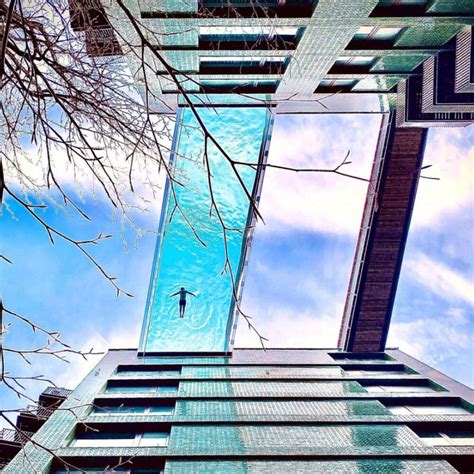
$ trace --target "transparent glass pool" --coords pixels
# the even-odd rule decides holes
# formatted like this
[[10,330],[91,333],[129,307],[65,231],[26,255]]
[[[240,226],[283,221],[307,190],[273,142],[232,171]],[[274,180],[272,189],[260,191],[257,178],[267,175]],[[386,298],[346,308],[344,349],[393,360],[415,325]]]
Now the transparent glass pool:
[[[226,352],[230,350],[235,311],[232,283],[229,274],[222,273],[225,261],[225,250],[222,227],[214,211],[210,217],[210,194],[207,174],[203,160],[204,136],[192,111],[187,108],[180,109],[174,135],[171,163],[175,179],[181,185],[167,183],[163,200],[161,219],[140,346],[140,352]],[[199,108],[199,114],[207,129],[233,160],[249,163],[265,162],[268,147],[272,120],[270,110],[259,108]],[[248,200],[229,163],[215,145],[209,142],[208,149],[214,198],[227,227],[235,230],[227,232],[227,250],[237,289],[241,280],[249,237],[248,226],[253,217]],[[263,174],[248,166],[240,165],[238,170],[248,193],[258,196]],[[197,297],[187,295],[187,304],[184,318],[179,318],[179,296],[170,297],[183,286]],[[205,246],[196,237],[189,225],[192,225]],[[175,207],[177,201],[181,210]]]

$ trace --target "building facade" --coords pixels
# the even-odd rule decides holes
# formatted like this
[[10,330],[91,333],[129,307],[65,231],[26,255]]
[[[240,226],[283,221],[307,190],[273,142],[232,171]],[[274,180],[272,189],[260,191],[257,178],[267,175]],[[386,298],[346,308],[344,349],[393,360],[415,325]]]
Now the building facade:
[[[167,114],[185,104],[180,86],[196,105],[270,105],[276,107],[276,113],[326,113],[349,112],[381,113],[398,108],[398,126],[464,126],[474,121],[471,29],[474,22],[474,3],[470,0],[186,0],[125,1],[126,12],[114,2],[88,1],[89,10],[77,7],[81,2],[71,0],[73,25],[78,32],[83,32],[90,55],[123,55],[136,79],[138,88],[144,94],[144,78],[155,99],[153,105],[155,112]],[[154,49],[144,51],[148,72],[141,67],[141,40],[127,18],[127,12],[136,18]],[[438,81],[433,72],[439,63],[446,73],[448,62],[450,73]]]
[[43,426],[34,438],[50,452],[28,445],[6,469],[5,473],[127,472],[136,474],[169,473],[207,473],[334,472],[349,473],[400,472],[419,473],[470,472],[474,466],[474,392],[466,387],[398,350],[388,350],[384,353],[347,353],[336,350],[276,349],[235,349],[232,356],[137,356],[137,350],[110,351]]
[[4,468],[12,459],[16,454],[22,450],[24,446],[54,412],[66,399],[71,394],[72,390],[62,388],[49,386],[39,395],[37,404],[28,406],[20,410],[18,414],[15,427],[4,428],[0,430],[0,470]]

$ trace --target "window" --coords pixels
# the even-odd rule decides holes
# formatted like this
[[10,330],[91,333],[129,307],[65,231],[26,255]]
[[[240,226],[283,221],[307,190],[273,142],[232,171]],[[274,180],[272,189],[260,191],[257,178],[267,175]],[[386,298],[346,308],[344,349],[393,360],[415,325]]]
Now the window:
[[422,6],[427,5],[428,1],[429,0],[379,0],[379,2],[378,6],[384,7],[395,6]]
[[388,361],[392,361],[396,360],[384,353],[358,353],[336,352],[331,353],[327,353],[330,357],[337,361],[346,361],[356,363],[384,363]]
[[123,405],[119,406],[111,406],[95,407],[91,415],[114,415],[119,414],[146,414],[161,415],[165,416],[169,415],[173,415],[174,411],[174,405],[143,406],[128,406]]
[[247,62],[255,62],[259,63],[264,62],[284,62],[285,58],[280,56],[250,56],[244,55],[246,56],[201,56],[200,59],[201,63],[204,62],[234,62],[238,63]]
[[286,57],[276,56],[202,56],[200,59],[200,74],[207,74],[282,74],[286,68],[287,61]]
[[278,81],[265,81],[259,80],[243,81],[219,79],[221,80],[210,80],[202,81],[201,84],[204,92],[209,94],[222,92],[226,93],[227,92],[233,91],[237,93],[272,93],[276,91]]
[[158,469],[154,468],[150,469],[128,468],[122,467],[107,469],[97,467],[89,468],[81,468],[79,471],[73,468],[65,469],[59,469],[53,470],[54,474],[81,474],[85,473],[90,474],[102,474],[110,472],[110,473],[131,474],[164,474],[164,469]]
[[367,26],[363,26],[357,31],[353,38],[354,41],[392,41],[399,35],[403,28],[397,27],[389,27]]
[[208,26],[201,26],[199,29],[199,48],[202,50],[254,50],[277,49],[288,50],[295,49],[302,34],[304,28],[300,27],[278,26],[238,26],[232,27]]
[[392,414],[399,415],[409,415],[413,414],[418,415],[465,415],[470,413],[467,410],[460,406],[452,405],[443,405],[425,406],[427,405],[419,406],[404,405],[402,406],[389,406],[387,407]]
[[433,392],[434,390],[429,386],[420,386],[412,385],[414,386],[400,385],[371,385],[363,387],[370,393],[386,393],[384,392],[395,393],[405,392],[410,393],[420,393]]
[[137,433],[96,433],[85,433],[81,434],[73,440],[70,446],[73,447],[154,447],[165,447],[168,445],[169,433],[165,432]]
[[181,373],[180,370],[161,370],[163,369],[157,370],[120,370],[116,371],[118,376],[129,376],[148,377],[152,376],[173,377],[179,377]]
[[422,438],[425,443],[431,446],[474,446],[474,432],[470,431],[466,431],[462,432],[458,431],[444,431],[442,432],[425,432],[417,433],[420,438]]
[[328,93],[345,92],[349,92],[357,84],[357,80],[338,79],[336,80],[321,80],[315,92],[316,93]]
[[374,56],[341,56],[335,61],[335,66],[359,67],[366,67],[368,68],[373,65],[377,58]]
[[160,393],[164,394],[169,393],[176,393],[178,390],[178,385],[151,385],[141,386],[109,385],[106,390],[106,393]]
[[202,36],[261,36],[269,37],[274,36],[297,36],[299,29],[298,27],[270,27],[250,26],[226,27],[210,26],[211,27],[201,26],[198,33]]
[[358,370],[344,369],[348,376],[355,377],[367,377],[380,376],[401,375],[411,375],[402,370]]

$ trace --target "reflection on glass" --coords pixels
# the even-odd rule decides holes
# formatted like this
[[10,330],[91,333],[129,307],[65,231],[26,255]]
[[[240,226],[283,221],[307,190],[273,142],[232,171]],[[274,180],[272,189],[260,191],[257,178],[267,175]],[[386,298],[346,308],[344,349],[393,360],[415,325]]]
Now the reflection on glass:
[[435,391],[431,387],[427,386],[414,386],[392,385],[394,386],[388,385],[373,385],[364,387],[370,393],[382,393],[386,392],[395,393],[426,393]]
[[141,370],[119,370],[117,373],[118,376],[122,376],[145,377],[156,376],[169,377],[179,377],[181,372],[178,370],[149,370],[145,371]]
[[444,431],[442,432],[419,432],[418,434],[423,441],[427,444],[431,446],[474,446],[474,432],[470,431]]
[[123,405],[119,406],[109,406],[95,407],[91,415],[104,415],[127,414],[148,414],[148,413],[156,415],[172,415],[174,411],[174,405],[145,406],[130,406]]
[[114,385],[112,386],[108,386],[105,393],[176,393],[178,390],[178,385],[162,385],[140,386],[118,386]]
[[166,447],[168,443],[169,433],[165,432],[139,433],[99,433],[83,433],[73,440],[70,446],[83,448],[90,447]]
[[408,415],[412,414],[419,415],[430,415],[434,414],[441,415],[464,415],[469,414],[469,411],[460,406],[449,405],[423,406],[415,406],[406,405],[402,406],[392,406],[388,407],[391,413],[397,415]]

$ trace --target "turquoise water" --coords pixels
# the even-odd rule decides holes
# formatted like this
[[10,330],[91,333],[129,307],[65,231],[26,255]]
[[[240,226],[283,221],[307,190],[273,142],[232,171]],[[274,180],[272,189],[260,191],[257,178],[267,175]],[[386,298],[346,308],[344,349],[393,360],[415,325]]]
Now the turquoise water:
[[[171,162],[175,180],[184,186],[174,185],[175,196],[168,181],[163,200],[162,213],[140,346],[141,352],[225,352],[230,349],[235,311],[230,274],[222,274],[225,258],[223,231],[215,212],[210,216],[210,195],[206,170],[203,162],[204,136],[191,109],[180,109],[175,130]],[[233,160],[251,163],[263,162],[270,135],[271,114],[266,108],[225,108],[211,109],[199,108],[199,114],[208,129]],[[248,199],[226,159],[213,144],[209,143],[208,150],[214,196],[226,226],[235,229],[226,235],[229,257],[237,286],[241,280],[243,264],[247,248],[248,224],[252,218]],[[247,166],[239,166],[239,172],[249,193],[257,195],[260,181],[255,170]],[[188,295],[185,317],[179,318],[179,296],[171,297],[181,286],[194,293],[196,297]],[[182,214],[175,207],[176,201],[206,246],[202,245],[193,233]]]

